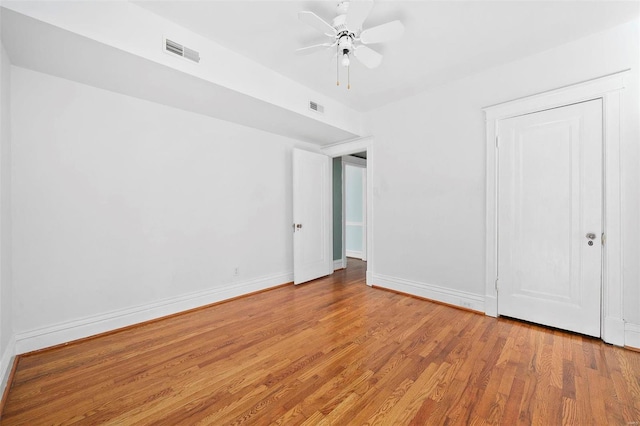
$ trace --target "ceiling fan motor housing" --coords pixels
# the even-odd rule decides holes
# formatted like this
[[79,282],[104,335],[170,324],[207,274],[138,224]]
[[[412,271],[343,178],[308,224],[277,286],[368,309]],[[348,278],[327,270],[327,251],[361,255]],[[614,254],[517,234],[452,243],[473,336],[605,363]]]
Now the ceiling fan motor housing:
[[354,34],[347,31],[343,31],[336,36],[338,40],[338,47],[340,51],[344,54],[350,53],[353,49],[353,44],[355,36]]

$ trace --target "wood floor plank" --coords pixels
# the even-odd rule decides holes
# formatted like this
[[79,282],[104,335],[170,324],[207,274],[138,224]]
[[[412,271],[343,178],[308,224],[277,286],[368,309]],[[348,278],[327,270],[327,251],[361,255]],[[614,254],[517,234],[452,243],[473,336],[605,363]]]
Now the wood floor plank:
[[640,353],[607,345],[596,339],[504,318],[496,319],[388,291],[367,287],[364,283],[365,263],[351,260],[347,269],[301,286],[286,286],[97,337],[20,357],[0,420],[1,425],[106,424],[270,425],[367,424],[463,425],[482,424],[528,425],[580,424],[627,425],[640,421]]

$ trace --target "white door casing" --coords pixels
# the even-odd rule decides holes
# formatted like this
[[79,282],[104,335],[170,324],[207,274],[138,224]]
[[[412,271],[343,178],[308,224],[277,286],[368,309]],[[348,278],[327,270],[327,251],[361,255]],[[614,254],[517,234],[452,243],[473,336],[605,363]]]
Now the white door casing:
[[622,268],[623,248],[622,244],[621,201],[620,151],[621,133],[622,102],[628,70],[523,98],[483,108],[486,115],[486,212],[485,235],[486,246],[485,263],[485,313],[490,316],[498,316],[498,294],[496,288],[496,282],[498,271],[497,210],[498,152],[496,141],[498,122],[511,117],[596,99],[601,99],[603,103],[603,138],[604,164],[603,177],[604,181],[603,220],[606,242],[603,247],[602,260],[603,267],[602,280],[602,305],[601,314],[602,320],[601,337],[605,342],[621,346],[625,344],[625,326],[623,318],[623,295]]
[[293,206],[294,284],[300,284],[333,273],[332,238],[332,186],[331,159],[327,156],[293,148]]
[[498,314],[598,337],[600,336],[602,198],[602,101],[599,99],[498,121]]
[[[370,136],[365,137],[328,146],[322,148],[322,151],[333,158],[340,157],[360,152],[366,151],[367,155],[367,159],[366,178],[367,182],[366,189],[366,218],[367,222],[366,231],[366,245],[367,261],[366,284],[372,286],[374,281],[375,269],[374,254],[375,256],[374,243],[374,226],[375,222],[374,209],[374,173],[375,159],[374,138]],[[343,251],[343,261],[345,255]]]

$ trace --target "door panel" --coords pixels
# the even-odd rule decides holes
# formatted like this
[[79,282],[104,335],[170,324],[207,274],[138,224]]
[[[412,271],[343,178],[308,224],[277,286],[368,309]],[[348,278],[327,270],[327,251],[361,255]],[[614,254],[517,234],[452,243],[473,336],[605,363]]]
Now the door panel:
[[345,164],[344,170],[345,214],[345,251],[347,257],[357,258],[366,261],[366,168],[359,166],[349,164]]
[[[602,107],[600,99],[499,121],[498,222],[498,310],[499,314],[600,337],[602,198]],[[586,237],[587,232],[595,234],[596,238],[592,240]]]
[[294,149],[293,154],[293,184],[294,250],[294,284],[298,284],[331,274],[333,270],[332,224],[331,159],[325,155]]

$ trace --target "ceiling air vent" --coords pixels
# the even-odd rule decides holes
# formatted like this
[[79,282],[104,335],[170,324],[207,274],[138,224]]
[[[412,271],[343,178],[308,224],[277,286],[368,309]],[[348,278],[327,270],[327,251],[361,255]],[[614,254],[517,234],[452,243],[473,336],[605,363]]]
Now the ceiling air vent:
[[195,51],[169,39],[165,39],[165,51],[182,57],[189,60],[199,63],[200,59],[199,52]]
[[324,107],[315,102],[311,101],[309,103],[309,109],[313,111],[315,111],[319,113],[324,113]]

